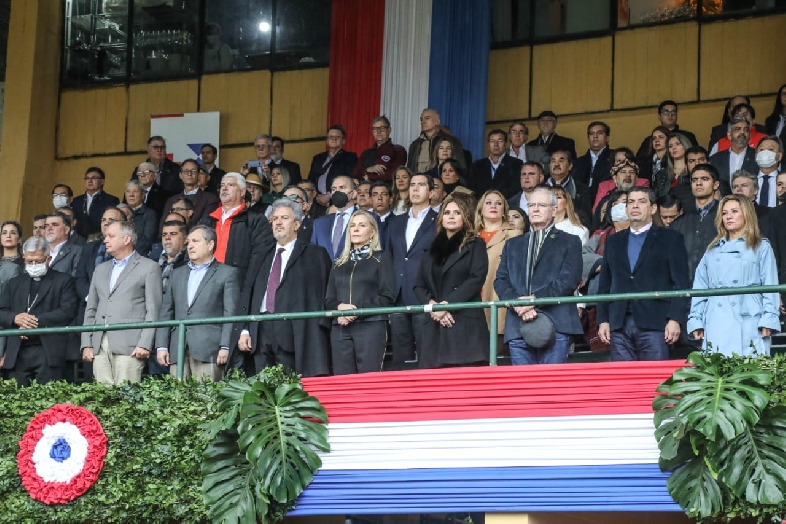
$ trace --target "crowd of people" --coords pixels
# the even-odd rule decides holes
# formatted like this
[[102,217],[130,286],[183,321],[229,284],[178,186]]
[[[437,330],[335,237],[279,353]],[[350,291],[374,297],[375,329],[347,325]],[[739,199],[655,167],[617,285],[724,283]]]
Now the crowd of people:
[[[521,122],[488,132],[488,156],[475,161],[432,108],[421,112],[421,132],[407,149],[390,141],[391,123],[384,115],[371,121],[372,146],[359,155],[344,149],[346,134],[341,124],[327,129],[326,151],[315,155],[307,172],[284,156],[284,139],[262,133],[254,141],[254,156],[233,173],[217,167],[218,148],[204,144],[200,157],[177,164],[167,158],[165,138],[153,135],[147,142],[148,159],[133,170],[121,198],[103,191],[106,175],[99,166],[86,169],[83,195],[63,183],[53,186],[51,209],[34,217],[32,235],[25,240],[21,224],[8,220],[0,227],[0,326],[21,331],[2,340],[0,369],[23,384],[68,378],[74,362],[82,360],[98,381],[114,384],[152,374],[174,373],[180,348],[177,327],[103,331],[99,327],[122,323],[259,315],[260,321],[186,326],[184,374],[217,380],[234,367],[251,374],[277,363],[306,376],[380,371],[389,344],[392,369],[414,361],[424,368],[487,364],[491,319],[487,309],[434,309],[434,304],[588,295],[588,303],[511,307],[501,313],[496,327],[513,364],[563,363],[576,343],[610,352],[612,360],[668,359],[670,345],[709,347],[724,353],[768,353],[772,334],[780,331],[781,299],[776,293],[703,298],[669,298],[591,303],[591,295],[777,284],[786,277],[786,180],[782,143],[786,135],[786,87],[782,86],[763,126],[756,123],[756,112],[745,95],[730,98],[705,150],[692,133],[678,126],[678,105],[669,99],[658,106],[658,124],[636,149],[610,146],[611,127],[598,120],[587,125],[587,152],[577,157],[575,140],[557,134],[558,115],[546,110],[537,116],[538,135],[529,141],[529,128]],[[267,320],[264,315],[328,310],[340,311],[387,306],[425,306],[425,313]],[[25,329],[73,325],[100,326],[80,334],[23,335]]]

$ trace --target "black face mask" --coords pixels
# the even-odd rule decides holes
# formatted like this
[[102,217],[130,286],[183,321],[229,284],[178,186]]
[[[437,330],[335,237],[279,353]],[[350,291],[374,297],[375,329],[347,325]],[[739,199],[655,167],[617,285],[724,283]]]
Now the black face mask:
[[348,196],[344,193],[340,191],[337,191],[331,194],[331,203],[340,209],[345,207],[349,201]]

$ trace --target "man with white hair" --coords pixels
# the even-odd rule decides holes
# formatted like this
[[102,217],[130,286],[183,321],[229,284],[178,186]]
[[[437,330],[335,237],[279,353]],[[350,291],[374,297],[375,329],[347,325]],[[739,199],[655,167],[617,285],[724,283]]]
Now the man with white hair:
[[156,181],[157,170],[155,165],[149,162],[143,162],[138,167],[136,173],[136,177],[142,184],[144,192],[143,199],[144,204],[155,212],[158,216],[162,216],[164,207],[167,199],[172,195],[163,189]]

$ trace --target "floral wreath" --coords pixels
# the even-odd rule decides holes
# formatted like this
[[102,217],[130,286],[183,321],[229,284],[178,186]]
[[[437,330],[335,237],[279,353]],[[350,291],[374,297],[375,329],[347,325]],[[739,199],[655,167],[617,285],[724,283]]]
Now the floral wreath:
[[97,480],[103,467],[107,448],[107,439],[99,420],[87,409],[69,404],[58,404],[33,418],[19,444],[18,469],[23,485],[33,499],[49,505],[67,503],[79,497],[89,490]]

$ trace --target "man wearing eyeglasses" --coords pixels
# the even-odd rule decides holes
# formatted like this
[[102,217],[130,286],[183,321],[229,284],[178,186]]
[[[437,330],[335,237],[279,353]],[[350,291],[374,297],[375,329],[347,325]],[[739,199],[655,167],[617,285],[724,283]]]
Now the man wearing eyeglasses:
[[316,199],[317,203],[326,207],[330,206],[333,180],[339,176],[351,176],[358,161],[357,153],[343,150],[346,140],[346,133],[343,125],[333,124],[327,131],[326,142],[328,150],[318,154],[313,157],[308,179],[313,182],[318,192]]
[[163,226],[163,219],[170,213],[175,202],[180,200],[184,197],[192,201],[194,205],[194,211],[188,224],[189,227],[197,224],[203,218],[208,216],[219,207],[220,202],[217,196],[199,188],[197,179],[200,167],[196,160],[192,159],[188,159],[183,161],[180,167],[180,179],[183,185],[183,190],[168,199],[165,205],[159,229],[159,232]]
[[[695,136],[692,132],[683,129],[677,124],[678,114],[678,107],[676,102],[672,100],[665,100],[660,103],[658,109],[658,114],[660,125],[665,126],[671,133],[678,132],[686,136],[694,147],[699,145]],[[650,155],[651,137],[650,133],[642,142],[640,148],[636,154],[637,158],[642,158]]]
[[355,167],[353,175],[358,180],[380,181],[391,182],[393,174],[398,167],[406,164],[407,152],[402,146],[394,144],[390,138],[392,128],[389,120],[386,116],[382,115],[372,119],[371,129],[374,142],[372,147],[363,151]]
[[105,174],[101,168],[97,167],[89,167],[86,172],[84,177],[86,190],[84,194],[76,196],[72,203],[72,208],[77,216],[77,220],[82,224],[83,236],[86,237],[101,230],[101,219],[104,212],[107,208],[117,206],[120,202],[118,197],[104,192]]
[[303,189],[297,185],[291,185],[286,188],[282,196],[291,200],[301,205],[303,218],[297,234],[298,239],[304,242],[310,242],[313,230],[313,219],[307,215],[312,205],[307,201],[307,195],[304,189]]
[[166,202],[173,195],[165,191],[156,181],[157,173],[156,166],[149,162],[143,162],[138,167],[136,173],[136,177],[142,185],[144,190],[143,201],[146,207],[154,211],[158,217],[162,216]]
[[[145,161],[150,163],[155,167],[156,173],[156,177],[155,182],[160,185],[162,189],[171,195],[179,193],[183,191],[183,185],[179,177],[180,171],[180,166],[167,157],[166,147],[166,143],[163,137],[159,136],[153,136],[148,139],[147,146],[148,159]],[[137,179],[138,177],[136,169],[132,174],[131,179]]]

